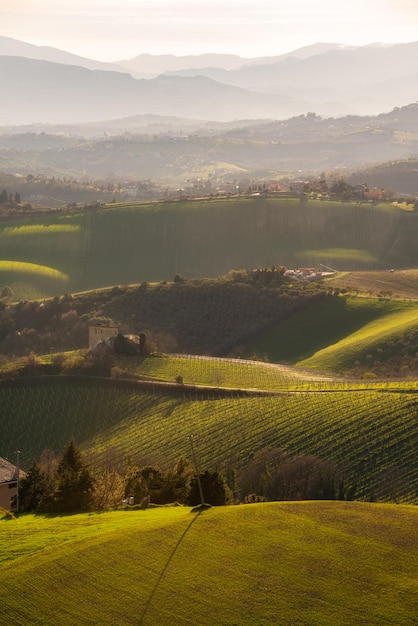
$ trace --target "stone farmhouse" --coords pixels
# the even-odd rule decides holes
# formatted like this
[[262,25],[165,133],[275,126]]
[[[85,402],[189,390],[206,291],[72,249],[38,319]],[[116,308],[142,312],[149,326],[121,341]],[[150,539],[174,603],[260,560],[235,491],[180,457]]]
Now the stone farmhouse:
[[[13,509],[15,500],[17,493],[18,475],[18,471],[17,467],[4,458],[0,457],[0,507],[10,511]],[[21,470],[19,474],[22,479],[25,475],[25,473]]]
[[98,324],[89,326],[89,347],[90,349],[101,341],[104,341],[110,337],[116,337],[120,334],[126,332],[124,328],[119,324],[113,323],[107,324]]

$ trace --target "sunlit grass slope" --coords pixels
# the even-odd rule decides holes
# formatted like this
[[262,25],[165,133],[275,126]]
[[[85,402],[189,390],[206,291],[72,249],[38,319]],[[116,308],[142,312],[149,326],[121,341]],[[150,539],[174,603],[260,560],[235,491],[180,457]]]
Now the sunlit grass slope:
[[395,341],[404,334],[418,330],[418,307],[416,303],[403,306],[404,310],[390,313],[366,324],[360,329],[348,335],[341,340],[319,351],[307,359],[299,361],[299,366],[317,368],[324,370],[342,371],[353,366],[358,359],[362,359],[368,354],[376,353],[376,348],[382,350],[381,346]]
[[299,387],[303,389],[307,382],[313,384],[330,379],[330,377],[308,371],[299,370],[294,367],[267,363],[260,361],[247,361],[239,359],[220,358],[189,355],[158,354],[157,356],[145,359],[128,357],[121,358],[119,363],[130,374],[135,374],[146,379],[173,382],[180,377],[185,384],[244,389],[257,389],[267,391],[286,391],[290,384],[294,390]]
[[13,299],[18,300],[30,297],[34,298],[41,297],[46,293],[64,293],[70,284],[70,277],[65,273],[53,268],[33,263],[29,263],[20,261],[0,260],[0,284],[9,286],[12,290],[13,294]]
[[271,361],[283,361],[314,369],[338,372],[349,368],[359,358],[375,347],[418,327],[418,302],[378,298],[345,296],[338,298],[330,298],[314,303],[260,336],[250,343],[247,350],[248,354],[267,355]]
[[329,249],[322,249],[304,250],[296,254],[296,257],[299,261],[301,265],[309,265],[316,264],[321,261],[331,266],[351,265],[355,263],[373,266],[378,263],[378,258],[370,252],[366,250],[361,250],[353,248],[348,249],[342,248],[333,248]]
[[80,277],[84,259],[88,223],[79,216],[52,215],[31,220],[17,220],[3,223],[0,227],[0,286],[8,285],[13,291],[14,299],[27,299],[68,292],[74,289]]
[[127,624],[148,626],[157,624],[234,625],[286,624],[350,626],[354,624],[412,626],[418,613],[418,590],[416,573],[418,566],[418,510],[414,507],[357,503],[297,502],[213,508],[198,515],[183,507],[50,518],[23,516],[16,520],[0,520],[0,582],[3,591],[0,612],[1,622],[24,626],[37,623],[48,625]]

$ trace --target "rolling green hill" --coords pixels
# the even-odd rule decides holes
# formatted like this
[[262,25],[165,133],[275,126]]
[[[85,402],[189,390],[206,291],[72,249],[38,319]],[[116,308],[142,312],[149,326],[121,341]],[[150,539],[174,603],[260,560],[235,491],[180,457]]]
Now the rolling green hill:
[[189,509],[179,507],[48,518],[27,515],[14,520],[0,519],[0,582],[3,590],[0,616],[3,623],[56,625],[119,624],[148,626],[157,624],[234,625],[286,624],[344,626],[359,624],[370,626],[413,626],[418,612],[416,507],[354,503],[299,502],[217,507],[200,514],[191,514]]
[[412,374],[416,369],[416,340],[418,328],[418,304],[416,300],[392,300],[388,298],[376,298],[353,296],[345,296],[315,302],[250,341],[246,353],[268,355],[269,359],[276,362],[288,362],[306,368],[347,374],[357,367],[359,371],[370,370],[375,366],[377,371],[383,376],[382,366],[388,364],[387,374],[395,376],[400,373],[394,367],[390,373],[389,359],[398,357],[397,366],[407,366],[404,375]]
[[418,306],[407,304],[403,307],[399,306],[401,310],[388,313],[381,318],[367,323],[360,329],[348,335],[343,339],[319,351],[311,357],[298,361],[301,366],[327,370],[328,369],[345,371],[351,366],[366,359],[370,361],[374,359],[380,362],[385,360],[397,342],[405,342],[405,337],[412,336],[407,348],[412,357],[416,357],[416,340],[418,321]]
[[[286,363],[358,377],[372,370],[380,377],[413,376],[417,369],[416,341],[418,315],[416,271],[365,273],[362,293],[359,288],[361,273],[349,274],[323,281],[299,281],[287,278],[276,269],[254,273],[234,272],[229,276],[213,279],[179,280],[175,282],[122,286],[6,306],[6,301],[0,302],[0,355],[26,356],[32,351],[40,354],[88,348],[88,325],[108,319],[118,322],[131,333],[146,333],[149,350],[153,351],[224,356],[235,356]],[[405,294],[403,299],[389,297],[388,286],[397,290],[396,277],[399,273],[399,290]],[[350,295],[345,282],[358,278]],[[369,295],[373,289],[379,289],[380,295]]]
[[[8,285],[14,290],[16,299],[65,293],[123,283],[169,280],[177,273],[190,277],[204,277],[221,275],[233,269],[269,267],[278,264],[293,267],[324,264],[340,270],[367,269],[396,266],[409,267],[417,263],[416,236],[418,216],[387,204],[376,205],[284,198],[239,198],[126,205],[112,205],[99,209],[88,209],[80,213],[68,212],[4,222],[0,226],[0,286]],[[32,263],[34,271],[28,276],[14,263]],[[53,272],[58,282],[45,283],[46,274]]]
[[[155,464],[165,469],[171,468],[180,456],[190,456],[188,437],[190,433],[196,435],[202,469],[242,470],[258,450],[274,446],[292,455],[312,455],[331,462],[339,467],[346,483],[355,486],[357,498],[418,502],[418,479],[416,449],[418,444],[416,424],[417,406],[415,383],[351,383],[328,380],[265,364],[216,360],[152,357],[138,368],[149,382],[152,375],[171,384],[165,388],[157,385],[145,388],[132,381],[47,377],[3,382],[0,386],[0,431],[7,434],[0,450],[0,455],[12,459],[16,449],[20,449],[23,467],[27,467],[45,448],[60,453],[66,442],[73,436],[81,445],[95,471],[107,464],[123,472],[129,460],[139,464]],[[271,390],[279,393],[262,395],[241,392],[237,387]],[[189,384],[206,385],[206,389],[188,389]],[[185,385],[175,384],[174,378],[183,375]]]
[[247,338],[313,301],[326,297],[326,290],[316,282],[294,281],[283,276],[277,268],[252,276],[245,272],[229,277],[188,281],[182,279],[169,283],[150,284],[146,282],[139,285],[123,286],[28,302],[19,302],[7,307],[7,302],[0,302],[0,354],[22,356],[34,351],[40,354],[88,347],[88,326],[110,318],[132,333],[146,333],[150,350],[221,355],[227,354]]

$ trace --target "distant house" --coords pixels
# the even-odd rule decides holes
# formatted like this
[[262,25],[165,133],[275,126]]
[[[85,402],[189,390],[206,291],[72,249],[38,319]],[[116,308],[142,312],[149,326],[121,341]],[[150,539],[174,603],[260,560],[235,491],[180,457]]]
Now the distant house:
[[[10,511],[13,509],[13,504],[15,500],[17,492],[18,475],[18,471],[17,467],[5,459],[0,456],[0,507]],[[21,469],[20,474],[21,479],[25,474]]]
[[292,191],[300,193],[304,191],[309,181],[303,180],[295,180],[290,183],[290,187],[288,188]]
[[335,274],[335,271],[328,267],[329,271],[327,272],[322,270],[318,268],[310,267],[305,267],[307,268],[287,269],[284,274],[291,277],[310,281],[311,280],[319,279],[323,277],[328,276]]

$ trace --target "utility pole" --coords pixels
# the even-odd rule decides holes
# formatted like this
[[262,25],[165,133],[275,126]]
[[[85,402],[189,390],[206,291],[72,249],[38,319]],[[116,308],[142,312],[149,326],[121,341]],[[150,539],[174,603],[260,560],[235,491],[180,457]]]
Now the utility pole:
[[193,460],[195,468],[197,479],[200,497],[201,501],[201,505],[205,505],[203,491],[200,478],[200,473],[196,458],[196,457],[193,444],[193,436],[191,433],[188,437],[188,438],[190,442]]
[[16,513],[19,513],[19,499],[20,479],[20,450],[17,450],[16,455],[17,453],[17,484],[16,505]]

